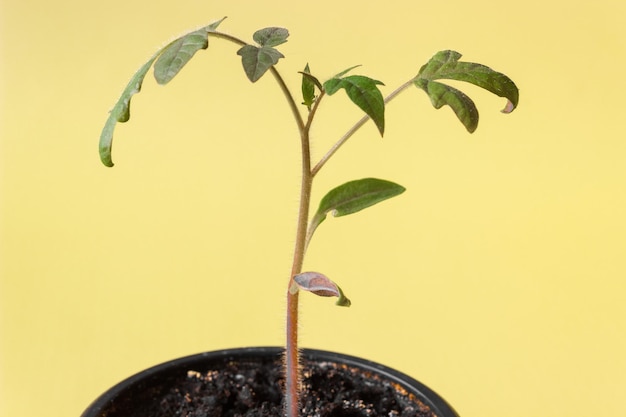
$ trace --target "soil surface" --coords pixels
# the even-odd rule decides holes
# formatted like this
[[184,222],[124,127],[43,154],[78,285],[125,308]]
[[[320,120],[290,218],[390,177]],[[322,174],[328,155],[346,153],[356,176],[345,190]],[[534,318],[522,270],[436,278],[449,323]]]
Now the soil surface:
[[[264,366],[235,363],[227,363],[224,369],[201,372],[189,371],[185,379],[171,388],[154,406],[135,417],[258,417],[270,416],[278,417],[283,415],[282,387],[284,380],[279,362]],[[328,362],[318,363],[313,366],[304,361],[302,369],[302,382],[305,394],[301,404],[302,416],[319,417],[437,417],[428,407],[394,383],[351,367]]]

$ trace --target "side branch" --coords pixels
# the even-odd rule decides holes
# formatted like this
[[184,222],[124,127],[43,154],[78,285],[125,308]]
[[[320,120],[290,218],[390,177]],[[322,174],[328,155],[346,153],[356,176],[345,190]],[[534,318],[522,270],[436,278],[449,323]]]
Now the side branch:
[[[312,176],[315,176],[332,156],[338,151],[341,146],[361,128],[370,119],[369,115],[365,115],[348,130],[329,150],[312,169],[311,172]],[[384,103],[386,104],[392,100],[403,91],[405,90],[413,84],[414,78],[413,78],[403,84],[391,93],[384,99]]]

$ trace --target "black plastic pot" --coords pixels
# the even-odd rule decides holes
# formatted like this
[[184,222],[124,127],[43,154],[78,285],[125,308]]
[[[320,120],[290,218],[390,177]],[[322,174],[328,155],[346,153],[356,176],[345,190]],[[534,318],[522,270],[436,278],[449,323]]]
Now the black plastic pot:
[[[186,377],[189,370],[194,370],[200,372],[223,367],[225,363],[240,361],[263,364],[274,363],[280,358],[283,351],[280,347],[253,347],[213,351],[184,357],[160,364],[138,373],[119,383],[100,396],[83,412],[82,417],[126,417],[141,415],[141,411],[149,409],[159,402],[165,393]],[[414,379],[391,368],[363,359],[343,354],[313,349],[302,349],[303,360],[315,363],[338,363],[357,369],[368,375],[376,375],[381,378],[401,387],[428,407],[439,417],[458,417],[458,415],[448,403],[431,389]]]

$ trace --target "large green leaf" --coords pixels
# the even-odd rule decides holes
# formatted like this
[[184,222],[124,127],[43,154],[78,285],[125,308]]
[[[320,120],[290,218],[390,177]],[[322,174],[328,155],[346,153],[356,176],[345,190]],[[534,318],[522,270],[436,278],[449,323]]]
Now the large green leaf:
[[163,85],[167,83],[176,76],[185,64],[192,58],[195,53],[201,49],[206,49],[208,46],[208,34],[204,28],[188,34],[178,39],[163,49],[161,54],[154,65],[154,74],[155,78],[159,84]]
[[341,78],[340,76],[335,76],[324,83],[324,89],[327,94],[331,95],[343,88],[346,92],[351,101],[364,111],[374,122],[382,136],[384,133],[385,122],[384,115],[385,105],[383,96],[377,86],[384,85],[382,82],[360,75],[354,75]]
[[311,221],[309,229],[309,239],[315,230],[326,218],[328,213],[332,213],[336,217],[342,216],[355,213],[390,198],[398,195],[404,192],[405,188],[395,183],[385,180],[373,178],[366,178],[358,180],[350,181],[333,189],[322,199],[318,208]]
[[163,53],[166,57],[159,65],[159,70],[155,69],[155,77],[159,83],[163,84],[171,80],[189,60],[197,50],[202,49],[195,46],[203,44],[199,37],[207,38],[209,32],[213,32],[225,18],[223,18],[201,29],[189,33],[178,38],[159,50],[134,74],[109,114],[100,136],[99,147],[100,159],[104,165],[110,167],[114,166],[111,155],[113,135],[117,122],[127,122],[130,117],[130,103],[132,96],[141,91],[142,84],[149,69]]
[[417,87],[424,90],[429,96],[434,107],[439,108],[445,105],[449,105],[466,128],[471,133],[477,128],[479,117],[478,111],[472,100],[460,90],[435,81],[441,79],[445,79],[469,82],[508,100],[503,112],[508,113],[516,109],[519,99],[519,91],[513,81],[507,76],[481,64],[459,61],[462,55],[455,51],[446,50],[437,53],[423,66],[413,81]]
[[285,57],[279,51],[274,48],[266,46],[259,47],[251,45],[245,45],[236,52],[242,57],[242,65],[247,76],[251,82],[255,82],[263,76],[267,70],[278,62],[279,59]]

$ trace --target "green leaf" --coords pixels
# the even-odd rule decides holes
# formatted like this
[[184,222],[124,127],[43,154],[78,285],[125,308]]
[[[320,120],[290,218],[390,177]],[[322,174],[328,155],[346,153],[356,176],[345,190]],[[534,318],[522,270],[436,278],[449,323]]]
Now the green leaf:
[[355,65],[344,70],[335,75],[333,78],[339,79],[352,70],[356,68],[361,66],[360,63],[359,65]]
[[315,83],[312,78],[314,78],[310,73],[310,69],[308,63],[307,63],[302,73],[302,82],[301,87],[303,99],[303,103],[310,110],[313,103],[315,99]]
[[459,119],[470,133],[475,131],[477,127],[479,118],[478,111],[474,103],[469,97],[459,90],[444,84],[434,81],[416,80],[415,84],[424,90],[428,95],[433,106],[438,109],[448,104],[453,110]]
[[472,100],[459,90],[433,80],[446,79],[468,82],[482,88],[508,100],[503,112],[509,113],[517,107],[519,99],[519,92],[514,82],[507,76],[481,64],[459,61],[462,55],[455,51],[447,50],[436,53],[420,70],[414,81],[415,86],[425,91],[429,96],[434,107],[439,108],[447,104],[452,108],[459,119],[470,133],[474,131],[478,124],[479,116],[478,111]]
[[256,31],[253,35],[253,40],[261,46],[273,47],[282,44],[286,42],[289,35],[288,29],[277,27],[269,27]]
[[162,85],[166,84],[177,75],[182,68],[193,56],[197,51],[208,48],[208,31],[204,28],[179,38],[163,49],[161,54],[155,63],[154,68],[154,75],[157,82]]
[[263,46],[261,48],[251,45],[245,45],[236,52],[242,57],[242,65],[247,76],[251,82],[256,82],[269,68],[277,63],[279,59],[284,57],[279,51],[271,47]]
[[390,198],[398,195],[404,192],[405,188],[395,183],[389,181],[373,178],[367,178],[348,182],[331,190],[321,201],[316,213],[313,217],[309,229],[309,238],[315,230],[326,218],[328,213],[332,213],[336,217],[352,214]]
[[[132,96],[141,91],[142,84],[148,71],[160,55],[166,53],[170,58],[164,59],[160,65],[159,76],[155,67],[155,76],[160,84],[164,84],[177,74],[184,65],[199,48],[193,51],[184,62],[180,61],[185,54],[180,51],[190,51],[189,46],[183,47],[185,44],[194,43],[198,36],[198,33],[204,33],[206,38],[208,32],[214,32],[218,25],[226,18],[223,18],[203,28],[185,35],[173,41],[158,51],[134,74],[111,111],[104,126],[100,136],[99,147],[100,159],[105,166],[110,167],[114,165],[111,157],[113,134],[116,126],[118,122],[127,122],[130,117],[130,103]],[[180,43],[182,48],[174,48],[173,46]],[[174,55],[174,50],[179,52]]]
[[197,51],[208,48],[208,33],[215,32],[220,23],[224,21],[225,17],[198,30],[197,30],[184,35],[169,44],[161,50],[160,55],[154,66],[154,74],[155,78],[159,84],[163,85],[171,81],[189,61]]
[[321,91],[323,90],[323,87],[319,80],[314,76],[312,74],[301,71],[299,71],[299,73],[310,80],[314,85],[316,87]]
[[384,118],[385,103],[382,94],[376,85],[384,85],[383,83],[365,76],[357,75],[353,75],[342,78],[334,77],[324,83],[324,89],[327,94],[331,95],[343,88],[346,92],[351,101],[364,111],[374,122],[382,136],[384,132],[385,123]]
[[348,182],[331,190],[321,201],[317,212],[326,214],[330,212],[336,217],[342,216],[355,213],[385,200],[400,194],[405,191],[404,187],[390,181],[373,178],[365,178]]
[[225,17],[206,26],[205,28],[207,32],[215,32],[217,28],[227,17],[225,15]]
[[340,287],[326,276],[317,272],[304,272],[294,276],[294,280],[300,289],[311,292],[316,295],[323,297],[338,297],[337,305],[348,307],[351,305],[351,301],[346,297]]
[[113,133],[117,122],[125,122],[129,120],[130,116],[130,101],[133,95],[140,92],[144,78],[150,68],[159,55],[160,50],[136,72],[122,93],[119,99],[110,112],[109,116],[101,133],[99,144],[100,159],[105,166],[110,167],[114,165],[111,157]]

